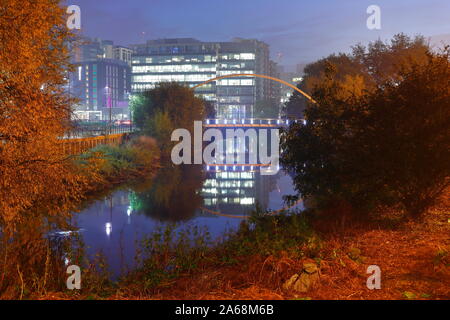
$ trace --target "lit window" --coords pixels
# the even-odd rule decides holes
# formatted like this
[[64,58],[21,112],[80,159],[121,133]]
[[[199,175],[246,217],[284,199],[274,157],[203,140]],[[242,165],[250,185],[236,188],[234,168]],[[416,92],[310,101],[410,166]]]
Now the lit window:
[[254,60],[255,58],[255,54],[251,53],[241,53],[240,55],[240,59],[243,60]]

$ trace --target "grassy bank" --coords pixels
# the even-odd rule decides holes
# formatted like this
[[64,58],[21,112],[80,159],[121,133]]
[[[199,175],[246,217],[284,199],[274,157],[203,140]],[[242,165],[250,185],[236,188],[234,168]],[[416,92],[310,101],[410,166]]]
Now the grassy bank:
[[[269,299],[450,299],[450,208],[448,200],[432,209],[424,220],[399,222],[394,219],[385,217],[363,222],[343,224],[339,221],[326,221],[298,215],[260,218],[251,225],[243,224],[237,234],[215,248],[190,253],[191,262],[196,268],[182,268],[171,278],[159,279],[159,285],[146,283],[154,274],[144,268],[120,284],[121,288],[110,298],[119,299],[247,299],[254,300]],[[317,267],[319,277],[316,284],[302,293],[286,287],[286,283],[294,274],[301,274],[307,264]],[[369,290],[366,285],[368,276],[367,269],[370,265],[378,265],[382,271],[381,290]]]
[[[87,278],[81,291],[53,293],[45,298],[64,299],[281,299],[450,299],[450,208],[448,200],[442,202],[430,211],[423,221],[399,221],[391,216],[357,222],[346,222],[320,219],[310,214],[286,214],[275,217],[256,215],[248,222],[243,222],[237,232],[226,236],[224,240],[210,247],[208,231],[194,228],[178,232],[171,228],[157,231],[143,240],[138,258],[141,267],[125,276],[116,283],[104,281],[99,285],[98,278]],[[305,265],[317,270],[318,282],[302,293],[286,287],[286,283],[293,275],[304,273]],[[367,269],[371,265],[378,265],[382,271],[382,290],[369,290],[366,285],[368,276]]]
[[91,193],[138,178],[145,177],[155,172],[160,167],[159,163],[160,151],[154,139],[143,136],[137,136],[130,140],[130,141],[118,146],[102,145],[98,146],[79,156],[76,160],[77,165],[84,170],[89,177],[91,182],[86,192]]
[[50,292],[63,292],[66,288],[66,276],[64,260],[68,259],[75,264],[83,266],[83,278],[93,292],[110,285],[105,269],[106,265],[101,255],[96,257],[95,261],[87,261],[83,241],[76,232],[68,237],[54,236],[55,230],[72,230],[71,216],[68,212],[80,207],[84,200],[100,196],[106,192],[110,192],[117,186],[130,181],[147,177],[157,171],[159,164],[159,150],[153,139],[142,137],[137,137],[119,146],[113,146],[101,145],[75,158],[75,170],[79,171],[84,183],[80,185],[82,197],[74,199],[70,204],[54,199],[53,205],[61,210],[61,214],[54,217],[46,215],[46,210],[37,208],[32,210],[24,223],[18,224],[14,234],[10,236],[0,233],[0,299],[18,299],[35,298],[47,295]]

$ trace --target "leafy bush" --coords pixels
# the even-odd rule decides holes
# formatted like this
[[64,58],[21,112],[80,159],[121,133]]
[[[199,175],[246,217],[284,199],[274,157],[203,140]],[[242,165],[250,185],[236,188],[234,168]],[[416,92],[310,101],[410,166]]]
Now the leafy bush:
[[291,213],[275,216],[266,215],[258,209],[249,221],[243,221],[238,230],[225,234],[221,240],[211,241],[211,236],[207,229],[188,225],[181,228],[179,224],[169,224],[154,231],[141,241],[136,259],[139,268],[124,278],[123,281],[136,283],[146,289],[153,289],[157,286],[165,283],[178,276],[197,271],[206,265],[229,265],[238,263],[243,256],[256,255],[266,256],[273,255],[278,255],[285,251],[289,252],[291,257],[300,256],[307,253],[300,250],[299,245],[305,245],[309,254],[317,253],[321,245],[320,239],[316,236],[310,227],[307,218],[302,214]]
[[146,289],[150,289],[168,280],[177,277],[182,273],[195,270],[205,256],[206,252],[209,250],[210,236],[209,232],[196,226],[189,226],[178,229],[178,224],[170,224],[166,226],[158,228],[140,241],[139,251],[135,259],[139,269],[130,276],[128,280],[138,279]]
[[142,136],[132,140],[129,142],[119,146],[107,145],[101,145],[94,148],[88,152],[80,156],[79,161],[84,163],[87,162],[93,162],[97,164],[97,169],[105,179],[112,178],[122,175],[131,175],[135,174],[142,175],[150,171],[158,165],[159,155],[159,150],[154,139],[148,137]]
[[344,82],[336,79],[335,70],[331,67],[326,70],[326,75],[315,87],[313,95],[318,105],[309,105],[305,111],[307,126],[294,125],[282,135],[282,163],[293,174],[296,188],[303,196],[315,198],[318,203],[326,207],[340,203],[348,204],[357,213],[366,213],[385,206],[402,210],[413,216],[420,216],[435,202],[449,184],[450,168],[450,132],[447,127],[450,120],[450,73],[449,50],[439,53],[427,52],[427,60],[403,59],[403,66],[398,66],[394,74],[377,83],[373,89],[358,91]]
[[[314,233],[310,226],[307,218],[301,213],[285,213],[274,216],[268,215],[262,212],[255,211],[252,215],[249,221],[243,221],[237,233],[231,236],[224,244],[225,251],[232,256],[236,256],[256,254],[269,255],[273,254],[276,255],[283,251],[297,250],[299,245],[307,242],[314,237]],[[291,252],[294,255],[300,252]]]
[[136,127],[144,134],[155,138],[160,148],[164,155],[168,156],[171,144],[171,134],[175,129],[182,128],[193,131],[194,121],[202,121],[208,116],[214,115],[213,108],[210,104],[195,96],[193,90],[177,83],[162,83],[155,88],[144,92],[133,99],[131,106]]

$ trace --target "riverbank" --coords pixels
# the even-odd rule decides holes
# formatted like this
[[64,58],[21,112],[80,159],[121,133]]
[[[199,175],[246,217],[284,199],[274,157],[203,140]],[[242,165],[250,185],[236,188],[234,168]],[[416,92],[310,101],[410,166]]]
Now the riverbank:
[[[450,202],[446,200],[429,212],[422,221],[403,222],[392,217],[357,223],[333,223],[298,215],[273,217],[254,217],[252,229],[243,223],[238,233],[213,248],[209,248],[202,243],[203,235],[198,233],[194,250],[188,249],[182,239],[174,245],[147,243],[153,254],[153,259],[143,260],[143,267],[127,275],[117,283],[103,282],[101,286],[92,287],[93,281],[88,279],[81,291],[45,294],[45,299],[208,299],[246,299],[250,300],[269,299],[345,299],[450,299]],[[368,276],[367,269],[372,264],[381,268],[381,290],[369,290],[366,285]],[[301,292],[286,285],[293,275],[309,273],[318,275],[311,277],[306,289]],[[159,240],[170,239],[173,235],[162,233],[153,238]]]
[[135,179],[144,178],[156,172],[160,167],[160,151],[154,139],[143,136],[136,136],[119,146],[101,145],[90,150],[78,156],[75,163],[88,178],[88,183],[84,192],[88,196],[105,190],[109,190],[113,187]]
[[[161,288],[151,299],[247,299],[251,300],[268,299],[310,299],[317,300],[328,299],[359,300],[382,299],[396,300],[400,299],[450,299],[450,212],[448,206],[432,210],[430,215],[424,222],[410,222],[400,226],[372,225],[352,225],[321,232],[320,248],[316,254],[301,258],[296,258],[282,252],[280,256],[253,255],[250,259],[241,259],[239,268],[226,266],[211,266],[195,276],[182,278],[173,283],[167,288]],[[315,288],[302,293],[294,290],[284,290],[283,286],[292,275],[300,273],[305,263],[317,264],[320,276]],[[366,285],[368,276],[367,269],[369,265],[378,265],[382,271],[381,290],[369,290]],[[298,251],[309,251],[307,244],[298,245]],[[119,295],[113,298],[131,298]],[[137,296],[132,298],[150,298]]]
[[[75,157],[71,163],[71,168],[79,181],[77,195],[66,197],[70,200],[51,198],[52,203],[42,207],[36,207],[27,214],[27,219],[16,225],[14,237],[4,233],[0,235],[0,299],[25,299],[41,297],[51,291],[61,292],[66,289],[65,281],[66,275],[64,261],[74,261],[81,266],[90,268],[91,262],[86,259],[83,241],[79,238],[77,228],[71,223],[75,210],[80,210],[90,202],[93,198],[110,193],[127,182],[138,181],[146,179],[156,172],[160,166],[159,161],[159,150],[153,139],[142,137],[137,137],[120,145],[101,145]],[[103,277],[93,272],[91,284],[103,281]],[[47,211],[50,207],[57,215],[49,216]],[[97,260],[92,266],[93,270],[100,265]]]
[[[435,208],[424,221],[401,224],[396,226],[382,222],[370,224],[350,224],[343,227],[330,228],[317,222],[315,228],[320,236],[320,241],[313,237],[297,246],[298,255],[283,251],[269,255],[256,254],[249,257],[235,257],[239,262],[235,266],[205,265],[203,270],[197,274],[183,277],[172,282],[169,286],[160,288],[151,296],[128,296],[124,294],[118,294],[110,298],[117,299],[237,299],[257,300],[262,299],[393,299],[450,299],[450,212],[448,204]],[[311,263],[317,266],[320,275],[316,286],[304,293],[286,290],[282,287],[292,275],[300,273],[305,263]],[[369,265],[378,265],[382,272],[382,290],[369,290],[366,285],[368,276],[367,269]]]

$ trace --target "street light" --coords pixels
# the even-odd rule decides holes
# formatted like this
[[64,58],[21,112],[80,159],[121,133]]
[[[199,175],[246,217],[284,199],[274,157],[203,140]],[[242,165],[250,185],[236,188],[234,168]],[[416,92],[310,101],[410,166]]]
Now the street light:
[[129,117],[130,125],[129,123],[130,131],[131,133],[132,131],[132,116],[131,103],[130,103],[133,96],[132,97],[128,91],[125,92],[127,98],[129,113]]
[[113,133],[112,132],[112,105],[111,100],[110,89],[107,84],[107,86],[105,87],[107,103],[107,107],[109,108],[109,134]]

